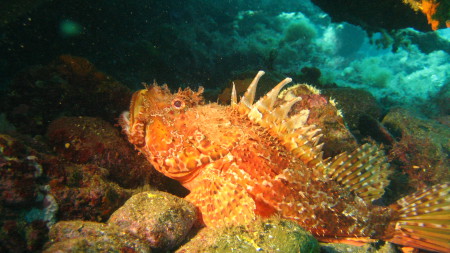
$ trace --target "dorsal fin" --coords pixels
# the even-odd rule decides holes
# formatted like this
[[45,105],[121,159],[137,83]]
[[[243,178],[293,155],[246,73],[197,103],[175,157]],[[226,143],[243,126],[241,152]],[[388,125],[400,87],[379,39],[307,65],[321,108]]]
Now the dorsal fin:
[[322,160],[322,146],[319,142],[320,136],[320,129],[313,125],[307,125],[307,121],[309,114],[309,110],[303,110],[289,117],[288,114],[294,104],[302,99],[299,97],[293,97],[279,105],[275,106],[281,89],[293,79],[286,78],[275,86],[275,87],[255,103],[253,103],[254,97],[259,79],[265,72],[259,71],[255,78],[254,78],[247,91],[237,106],[239,112],[247,115],[250,120],[264,127],[280,139],[285,147],[306,164],[312,166],[318,163]]
[[274,120],[279,122],[287,118],[289,112],[294,104],[303,99],[300,97],[296,97],[274,109],[271,115],[276,118]]
[[234,107],[237,105],[237,94],[236,89],[234,81],[233,84],[231,96],[231,106]]
[[388,185],[389,181],[387,178],[389,174],[387,159],[383,151],[378,148],[377,146],[369,144],[364,144],[349,155],[345,152],[337,156],[325,166],[325,175],[341,184],[344,187],[354,192],[368,204],[384,195],[384,188]]
[[238,108],[239,112],[244,113],[248,113],[249,110],[253,104],[256,92],[256,90],[258,83],[260,79],[265,73],[265,72],[261,70],[257,74],[253,80],[250,84],[247,90],[244,95],[241,99],[238,105]]
[[284,86],[290,82],[292,82],[292,78],[286,78],[278,84],[270,91],[264,96],[256,102],[253,106],[254,107],[258,108],[258,110],[263,112],[266,111],[272,111],[274,105],[277,99],[277,97],[279,93]]

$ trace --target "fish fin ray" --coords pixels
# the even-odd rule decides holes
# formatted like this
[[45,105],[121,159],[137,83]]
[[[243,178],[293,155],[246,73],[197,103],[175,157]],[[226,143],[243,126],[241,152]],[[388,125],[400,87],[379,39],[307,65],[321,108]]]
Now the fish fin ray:
[[327,177],[338,182],[342,186],[347,189],[354,192],[367,203],[370,203],[375,200],[380,198],[384,193],[384,189],[389,183],[388,177],[390,174],[388,167],[387,159],[384,153],[377,146],[369,144],[365,144],[360,147],[350,154],[344,152],[337,156],[327,164],[324,167],[324,172]]
[[186,198],[189,201],[199,208],[204,223],[209,227],[215,227],[229,225],[245,224],[255,219],[255,202],[247,193],[243,186],[237,185],[230,181],[218,176],[210,176],[201,180],[199,187],[195,187]]
[[422,190],[401,199],[392,205],[399,213],[398,219],[392,224],[394,231],[390,238],[385,238],[385,240],[398,244],[405,245],[431,251],[446,252],[450,252],[450,183],[436,185],[427,189]]

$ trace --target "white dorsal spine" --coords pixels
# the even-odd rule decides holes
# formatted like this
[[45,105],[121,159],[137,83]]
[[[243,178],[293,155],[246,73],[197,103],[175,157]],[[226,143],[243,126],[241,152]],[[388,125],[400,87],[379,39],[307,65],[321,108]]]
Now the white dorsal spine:
[[265,73],[265,72],[261,70],[257,74],[249,86],[243,97],[241,99],[239,103],[239,111],[242,113],[247,113],[252,106],[254,101],[257,86],[260,79]]
[[278,107],[273,110],[272,114],[276,120],[281,121],[287,118],[289,112],[294,104],[303,99],[301,97],[297,97],[285,103],[284,103]]
[[[309,109],[302,110],[295,115],[289,116],[289,112],[296,103],[301,101],[301,97],[293,96],[288,99],[285,97],[279,98],[279,95],[284,86],[293,80],[290,78],[286,78],[275,86],[273,89],[255,103],[253,103],[255,97],[256,89],[259,80],[264,73],[263,71],[259,71],[239,103],[237,104],[236,108],[242,115],[246,115],[253,122],[267,129],[278,137],[285,147],[306,164],[312,166],[318,163],[322,160],[322,144],[318,143],[321,137],[320,130],[316,126],[307,124],[309,113]],[[277,106],[277,100],[285,102]],[[232,104],[234,100],[232,94]]]
[[231,97],[231,106],[234,107],[237,105],[237,94],[236,89],[234,81],[233,83]]
[[284,86],[289,83],[292,82],[292,78],[286,78],[277,85],[263,97],[256,102],[253,106],[258,108],[259,111],[264,112],[268,111],[268,112],[272,110],[275,103],[277,99],[279,93]]

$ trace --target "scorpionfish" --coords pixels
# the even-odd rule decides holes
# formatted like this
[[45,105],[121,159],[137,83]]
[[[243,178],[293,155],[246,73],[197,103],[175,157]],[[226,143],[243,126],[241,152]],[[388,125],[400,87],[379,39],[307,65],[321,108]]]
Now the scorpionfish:
[[199,209],[202,221],[207,226],[217,226],[249,223],[258,216],[267,217],[274,215],[295,221],[322,242],[366,242],[380,239],[425,250],[450,252],[450,209],[450,184],[440,184],[405,197],[388,206],[375,205],[373,201],[381,197],[388,182],[389,169],[385,155],[376,145],[364,144],[351,153],[343,153],[331,159],[323,159],[320,129],[307,123],[309,112],[306,108],[294,114],[290,113],[292,106],[301,100],[286,89],[282,92],[283,86],[292,81],[289,77],[282,81],[258,101],[254,101],[257,84],[264,72],[259,71],[242,98],[238,101],[234,86],[230,106],[204,102],[202,97],[203,87],[196,91],[186,88],[172,94],[166,85],[160,86],[154,84],[134,93],[129,111],[122,114],[120,123],[129,140],[151,163],[161,173],[178,181],[191,192],[185,197]]

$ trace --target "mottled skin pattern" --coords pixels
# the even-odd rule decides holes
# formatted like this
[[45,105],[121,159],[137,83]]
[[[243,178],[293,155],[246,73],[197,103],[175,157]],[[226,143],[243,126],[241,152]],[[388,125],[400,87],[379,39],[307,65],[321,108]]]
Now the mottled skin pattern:
[[[375,146],[366,145],[349,155],[344,154],[331,161],[322,159],[318,133],[314,127],[304,126],[289,126],[287,113],[279,112],[273,109],[279,108],[280,101],[268,100],[253,106],[244,100],[231,106],[222,106],[215,103],[204,104],[201,96],[202,88],[197,92],[187,89],[172,94],[166,86],[152,85],[135,93],[129,111],[122,115],[121,124],[131,143],[135,145],[160,172],[179,181],[192,192],[186,198],[199,208],[204,223],[208,226],[216,226],[245,223],[254,220],[257,215],[265,217],[274,215],[294,220],[322,241],[340,241],[358,237],[360,242],[374,238],[390,239],[394,233],[396,220],[400,214],[398,203],[388,207],[373,206],[370,201],[382,196],[383,190],[368,190],[361,183],[370,176],[375,175],[364,183],[374,185],[378,176],[381,188],[386,185],[387,168],[384,156]],[[339,179],[343,174],[360,169],[359,174],[345,179]],[[346,188],[343,183],[356,186]],[[347,170],[342,164],[349,164]]]

